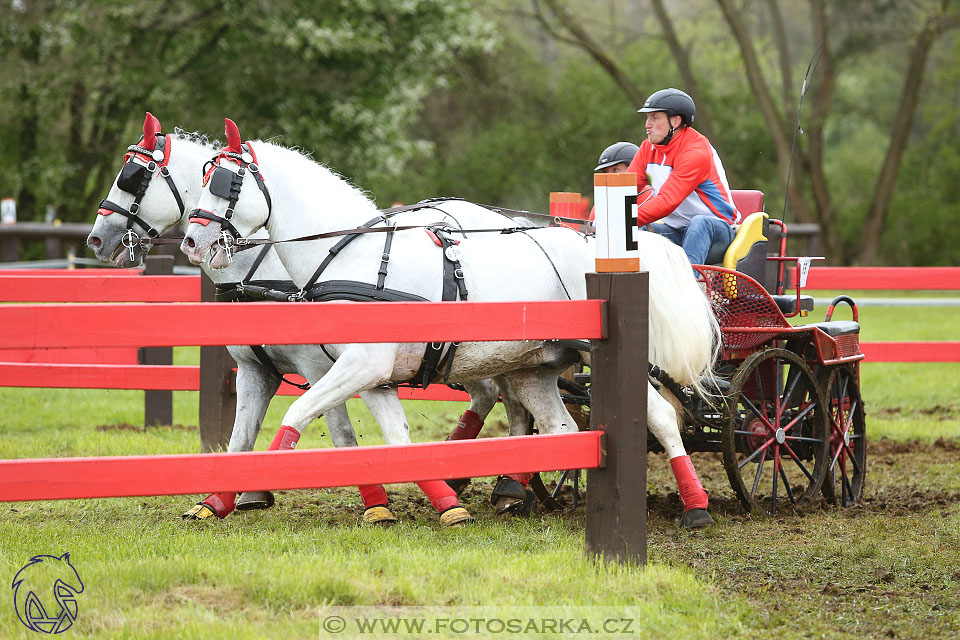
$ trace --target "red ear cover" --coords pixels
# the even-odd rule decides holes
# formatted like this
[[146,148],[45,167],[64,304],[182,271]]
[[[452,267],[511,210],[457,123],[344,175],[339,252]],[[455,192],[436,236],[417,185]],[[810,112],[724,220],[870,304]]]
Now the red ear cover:
[[242,143],[239,130],[236,124],[230,118],[225,118],[225,133],[227,140],[227,151],[239,154],[242,152],[241,143]]
[[156,136],[161,130],[161,126],[157,118],[147,111],[143,127],[143,147],[151,151],[155,149],[156,143]]

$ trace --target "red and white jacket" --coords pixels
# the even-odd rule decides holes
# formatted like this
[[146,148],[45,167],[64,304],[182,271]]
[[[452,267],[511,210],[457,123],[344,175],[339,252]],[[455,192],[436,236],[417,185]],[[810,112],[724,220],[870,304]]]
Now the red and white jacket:
[[688,225],[693,217],[700,215],[714,215],[732,225],[740,222],[740,215],[733,202],[723,167],[718,155],[706,137],[690,127],[683,127],[675,132],[667,145],[654,145],[648,139],[643,141],[628,170],[638,175],[638,188],[641,192],[645,186],[650,185],[654,195],[642,194],[638,197],[638,225],[661,222],[675,228],[682,228]]

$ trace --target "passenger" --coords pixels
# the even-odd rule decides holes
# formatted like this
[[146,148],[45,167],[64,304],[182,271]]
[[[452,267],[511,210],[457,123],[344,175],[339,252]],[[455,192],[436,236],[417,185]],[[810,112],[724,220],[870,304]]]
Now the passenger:
[[[629,166],[640,147],[632,143],[622,141],[609,145],[601,154],[593,173],[626,173]],[[595,233],[595,207],[591,208],[585,230],[586,233]]]
[[638,224],[667,238],[684,249],[691,264],[715,264],[721,262],[727,248],[733,240],[740,215],[735,206],[719,156],[707,138],[691,127],[695,114],[695,103],[689,95],[675,87],[654,92],[637,112],[647,114],[645,127],[647,139],[643,141],[627,170],[638,175]]

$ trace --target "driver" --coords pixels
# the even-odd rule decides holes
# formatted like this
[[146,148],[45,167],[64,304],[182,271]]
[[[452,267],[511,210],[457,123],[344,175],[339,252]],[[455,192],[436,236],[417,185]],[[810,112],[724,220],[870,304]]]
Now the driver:
[[668,88],[651,94],[637,113],[646,113],[646,139],[641,144],[627,171],[638,175],[638,224],[667,238],[683,248],[691,264],[713,264],[721,262],[727,248],[733,240],[740,215],[734,204],[721,161],[708,139],[690,126],[694,120],[696,107],[691,97],[680,89]]

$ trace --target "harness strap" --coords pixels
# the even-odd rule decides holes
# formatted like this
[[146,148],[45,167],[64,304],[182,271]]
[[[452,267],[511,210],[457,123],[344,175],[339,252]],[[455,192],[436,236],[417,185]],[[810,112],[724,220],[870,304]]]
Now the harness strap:
[[[328,250],[328,254],[321,263],[304,287],[305,291],[313,287],[322,273],[342,249],[351,242],[357,238],[362,229],[369,229],[376,223],[387,220],[383,215],[379,215],[360,226],[357,230],[352,230],[345,235],[332,247]],[[388,230],[388,237],[392,236],[395,226]]]
[[390,256],[390,251],[394,234],[391,226],[391,231],[387,232],[383,252],[381,258],[381,264],[378,273],[378,282],[376,288],[381,291],[384,287]]
[[284,383],[289,384],[303,390],[307,390],[312,387],[308,382],[302,383],[297,383],[287,379],[278,369],[267,353],[262,345],[249,345],[254,353],[255,357],[277,377]]
[[[440,227],[431,226],[427,229],[442,242],[443,278],[441,301],[468,300],[468,295],[461,265],[459,260],[460,254],[458,243]],[[459,343],[452,342],[444,352],[443,343],[428,343],[421,366],[409,384],[414,387],[426,388],[442,368],[444,372],[444,382],[448,382],[453,360]]]
[[245,277],[242,280],[242,282],[249,282],[265,258],[270,249],[270,245],[264,245],[254,262]]

